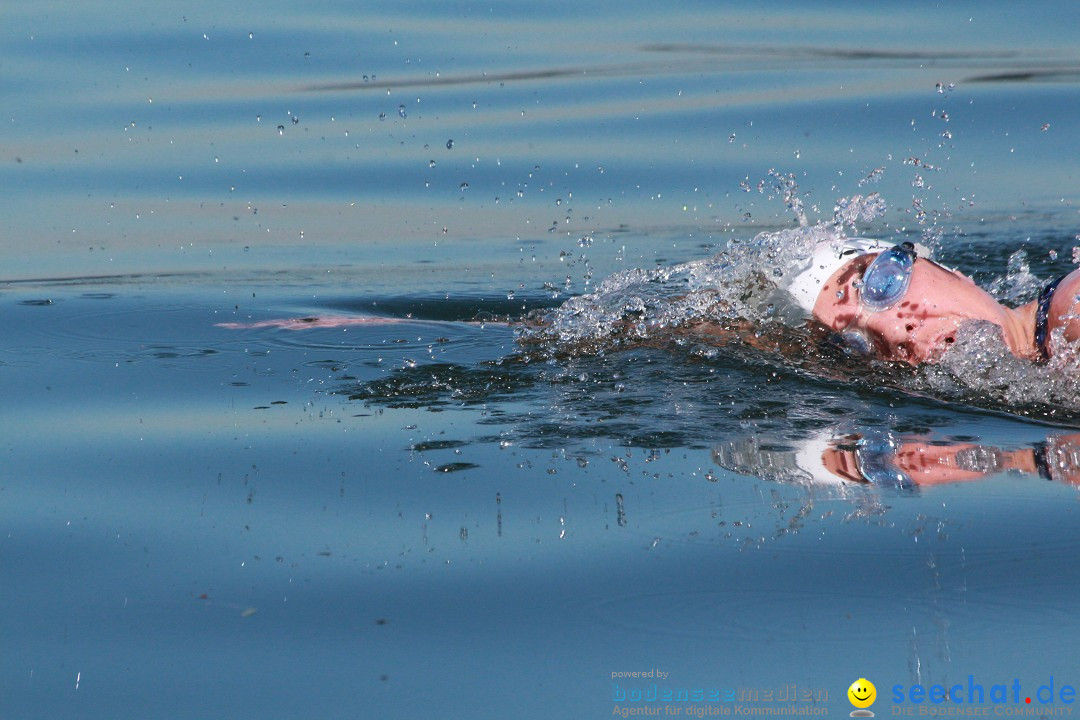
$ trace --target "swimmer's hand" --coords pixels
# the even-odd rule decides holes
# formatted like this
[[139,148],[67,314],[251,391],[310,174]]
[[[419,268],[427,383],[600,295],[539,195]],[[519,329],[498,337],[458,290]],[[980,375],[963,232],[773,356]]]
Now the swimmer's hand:
[[316,328],[336,328],[356,326],[373,326],[394,325],[415,323],[460,324],[468,325],[507,324],[507,320],[480,318],[469,321],[455,321],[361,315],[329,315],[327,316],[308,316],[293,318],[284,318],[250,322],[230,322],[216,323],[215,326],[227,329],[244,329],[279,328],[289,330],[304,330]]

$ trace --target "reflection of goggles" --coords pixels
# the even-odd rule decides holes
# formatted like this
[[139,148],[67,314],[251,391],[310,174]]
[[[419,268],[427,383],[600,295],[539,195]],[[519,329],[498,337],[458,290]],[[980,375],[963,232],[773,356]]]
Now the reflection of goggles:
[[879,486],[909,489],[915,486],[909,477],[897,469],[893,461],[899,444],[888,433],[862,437],[857,441],[855,452],[856,466],[859,472],[868,483]]

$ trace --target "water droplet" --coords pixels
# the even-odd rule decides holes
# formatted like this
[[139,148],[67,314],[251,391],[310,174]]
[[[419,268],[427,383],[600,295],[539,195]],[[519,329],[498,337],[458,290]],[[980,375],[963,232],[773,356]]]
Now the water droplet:
[[297,125],[299,124],[299,120],[298,116],[293,116],[292,119],[292,123],[293,125]]
[[406,109],[404,104],[399,104],[398,108],[398,112],[399,116],[403,119],[407,117]]
[[284,125],[278,125],[277,128],[279,135],[283,135],[285,129]]
[[514,300],[515,296],[515,295],[514,291],[508,291],[507,294],[507,299],[510,300]]
[[250,38],[248,39],[253,39],[254,35],[253,36],[253,32],[249,32],[248,37]]
[[459,187],[460,190],[463,191],[467,189],[468,189],[469,185],[467,182],[462,182]]
[[732,132],[729,136],[729,143],[734,143],[736,139],[736,134]]
[[429,160],[429,167],[434,167],[436,166],[436,162],[433,158],[432,160]]
[[385,121],[386,117],[386,114],[384,113],[380,113],[379,116],[379,120],[381,121]]
[[446,147],[448,150],[453,148],[454,143],[453,139],[448,139],[446,143]]

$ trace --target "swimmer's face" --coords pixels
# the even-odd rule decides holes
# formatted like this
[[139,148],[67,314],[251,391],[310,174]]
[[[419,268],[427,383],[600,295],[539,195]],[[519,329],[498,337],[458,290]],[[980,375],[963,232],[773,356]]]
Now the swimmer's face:
[[857,708],[866,708],[873,704],[876,699],[876,689],[874,685],[864,678],[860,678],[849,687],[848,693],[849,701]]
[[934,360],[954,342],[957,330],[963,322],[970,320],[985,320],[1001,326],[1007,325],[1006,311],[996,300],[965,276],[924,259],[916,259],[907,293],[893,307],[874,312],[863,307],[859,301],[858,284],[866,267],[877,256],[867,255],[856,259],[836,272],[823,286],[814,309],[814,315],[821,322],[836,331],[859,329],[872,339],[875,347],[884,359],[906,361],[914,364]]

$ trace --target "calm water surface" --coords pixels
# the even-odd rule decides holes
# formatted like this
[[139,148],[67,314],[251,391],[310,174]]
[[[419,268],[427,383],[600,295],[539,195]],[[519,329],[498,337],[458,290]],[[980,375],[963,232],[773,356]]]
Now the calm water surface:
[[[1076,686],[1077,490],[1069,473],[1040,477],[1041,458],[1079,458],[1075,415],[850,381],[740,347],[712,353],[684,345],[526,359],[505,323],[461,323],[555,306],[614,272],[694,260],[792,221],[767,172],[793,173],[812,217],[829,217],[838,198],[880,191],[891,209],[868,233],[940,236],[940,254],[1006,298],[1029,300],[1039,282],[1071,269],[1077,237],[1077,7],[1070,3],[917,4],[904,10],[837,1],[820,4],[546,4],[265,4],[11,3],[0,22],[0,188],[0,381],[4,390],[0,475],[1,636],[0,711],[5,717],[611,717],[624,693],[647,688],[755,690],[759,701],[682,703],[680,709],[775,708],[763,692],[809,688],[822,714],[848,714],[847,686],[862,676],[878,685],[877,714],[893,712],[892,686],[968,683]],[[843,483],[821,466],[800,476],[829,437],[836,463],[855,458],[856,435],[957,459],[951,481],[907,487]],[[395,322],[322,328],[223,327],[218,324],[363,313]],[[657,670],[666,680],[614,678],[612,673]]]

